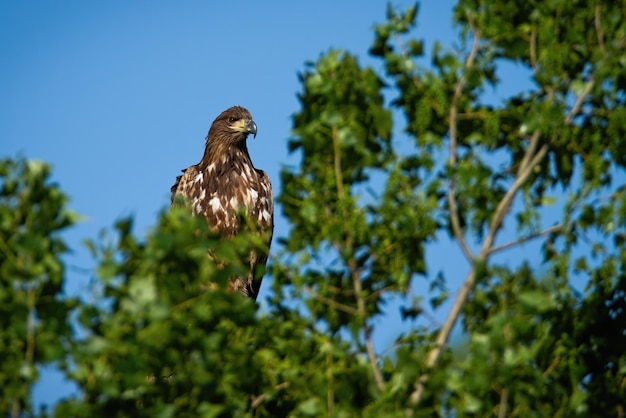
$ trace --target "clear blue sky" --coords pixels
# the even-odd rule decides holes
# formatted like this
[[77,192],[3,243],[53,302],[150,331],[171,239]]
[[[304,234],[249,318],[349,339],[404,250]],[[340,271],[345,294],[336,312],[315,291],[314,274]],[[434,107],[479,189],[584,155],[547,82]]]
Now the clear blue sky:
[[[123,1],[89,2],[75,0],[63,2],[1,2],[0,9],[0,157],[21,155],[52,162],[54,178],[71,198],[70,207],[88,218],[64,235],[73,252],[68,258],[69,292],[86,291],[90,275],[73,268],[88,269],[94,264],[81,242],[86,238],[95,238],[101,229],[110,229],[116,219],[129,215],[135,216],[137,233],[143,234],[155,223],[157,213],[169,204],[169,190],[179,170],[200,161],[205,135],[213,119],[225,108],[237,104],[249,108],[258,126],[258,136],[248,142],[254,165],[267,171],[277,191],[281,188],[278,175],[281,165],[297,161],[288,157],[286,144],[291,128],[290,116],[300,109],[295,95],[301,90],[297,75],[307,61],[313,61],[330,48],[344,48],[358,55],[362,62],[382,71],[382,64],[366,56],[373,37],[372,26],[385,20],[386,2],[329,0],[302,2]],[[426,38],[428,54],[434,40],[453,44],[452,0],[427,0],[422,3],[416,36]],[[36,392],[37,401],[53,399],[71,389],[52,373],[46,373]],[[396,332],[397,312],[391,312],[378,337],[380,351],[389,346]],[[288,225],[279,215],[274,235],[285,236]],[[433,262],[435,272],[451,258],[450,254]],[[466,273],[467,265],[461,261],[457,267],[460,278]],[[393,5],[408,6],[413,2],[393,1]]]
[[[294,2],[220,2],[198,1],[173,2],[115,1],[101,2],[3,2],[0,6],[0,96],[0,156],[24,155],[53,163],[54,177],[71,197],[71,207],[89,218],[71,237],[93,236],[120,216],[134,214],[139,232],[155,222],[155,214],[169,202],[169,189],[179,170],[199,161],[210,122],[224,109],[237,103],[249,108],[260,130],[256,139],[249,142],[254,164],[268,172],[276,188],[280,187],[278,175],[281,164],[288,162],[286,143],[291,127],[290,116],[298,110],[296,95],[300,88],[297,76],[306,61],[315,60],[332,46],[347,49],[361,56],[363,62],[380,63],[369,60],[366,52],[373,38],[372,24],[384,21],[386,2],[338,1]],[[427,2],[422,8],[419,33],[431,39],[451,37],[451,1]],[[279,221],[276,233],[281,236],[282,226]]]

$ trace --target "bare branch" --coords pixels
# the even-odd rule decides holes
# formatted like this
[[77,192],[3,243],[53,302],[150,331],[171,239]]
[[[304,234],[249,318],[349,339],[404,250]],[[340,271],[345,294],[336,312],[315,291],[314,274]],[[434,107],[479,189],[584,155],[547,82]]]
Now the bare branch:
[[481,248],[480,258],[485,259],[491,248],[496,235],[501,226],[504,219],[509,210],[517,192],[525,182],[532,171],[546,155],[548,150],[547,144],[544,144],[537,152],[531,160],[525,167],[521,167],[512,185],[500,202],[492,219],[489,232],[486,237]]
[[[472,268],[469,273],[460,289],[447,317],[445,322],[439,332],[435,341],[435,346],[431,349],[424,365],[427,370],[432,369],[437,363],[447,343],[449,337],[464,304],[475,283],[475,278],[474,269]],[[425,390],[425,386],[430,376],[428,373],[424,373],[419,378],[414,391],[411,394],[409,399],[411,404],[418,405],[424,394]]]
[[534,153],[537,146],[540,135],[540,131],[535,131],[532,136],[529,143],[528,147],[519,165],[517,175],[519,175],[526,167],[531,157]]
[[[480,34],[473,24],[470,18],[470,24],[473,31],[473,43],[472,48],[466,60],[465,65],[466,71],[460,79],[455,89],[451,104],[449,115],[449,135],[450,141],[449,150],[450,154],[449,159],[449,166],[452,171],[457,163],[456,153],[457,141],[457,128],[458,104],[463,90],[467,81],[467,71],[472,67],[479,48]],[[450,210],[450,217],[453,232],[465,256],[469,261],[473,260],[474,256],[466,243],[460,223],[456,198],[454,182],[454,176],[451,174],[448,186],[448,203]]]
[[563,229],[564,224],[559,224],[547,228],[543,230],[526,236],[510,242],[493,247],[489,250],[488,255],[490,255],[524,243],[533,239],[550,234],[551,233],[559,231]]

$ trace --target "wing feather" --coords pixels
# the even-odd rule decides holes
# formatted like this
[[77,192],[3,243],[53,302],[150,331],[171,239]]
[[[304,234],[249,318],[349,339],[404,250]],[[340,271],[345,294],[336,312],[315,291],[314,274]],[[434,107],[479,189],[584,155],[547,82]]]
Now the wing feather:
[[[260,170],[256,170],[258,175],[259,183],[258,198],[257,198],[255,211],[258,215],[258,224],[260,232],[266,234],[266,251],[261,254],[257,254],[256,251],[251,251],[249,259],[251,269],[247,279],[246,295],[256,300],[259,292],[267,261],[273,235],[274,219],[274,204],[272,187],[269,177],[265,171]],[[258,270],[258,266],[263,267]]]

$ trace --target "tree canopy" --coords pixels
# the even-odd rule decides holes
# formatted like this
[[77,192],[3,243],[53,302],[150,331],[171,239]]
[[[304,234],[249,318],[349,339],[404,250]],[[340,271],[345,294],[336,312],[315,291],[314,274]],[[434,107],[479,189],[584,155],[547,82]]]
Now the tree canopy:
[[[269,269],[273,289],[263,312],[252,302],[219,288],[206,291],[205,282],[226,283],[231,274],[244,268],[246,250],[260,242],[250,233],[223,240],[185,209],[165,209],[146,238],[135,235],[131,218],[119,220],[110,239],[93,239],[86,242],[97,262],[91,295],[66,296],[62,291],[65,278],[63,231],[78,221],[59,186],[50,181],[50,166],[40,161],[7,158],[0,162],[0,340],[0,411],[11,417],[48,415],[33,408],[30,393],[43,365],[56,365],[80,390],[52,406],[48,414],[61,417],[286,416],[457,416],[539,417],[556,416],[626,416],[626,196],[624,192],[626,132],[626,1],[459,0],[455,10],[458,46],[433,45],[429,63],[423,59],[425,45],[417,36],[418,6],[398,11],[389,5],[385,21],[375,26],[370,56],[378,65],[366,66],[350,51],[330,50],[304,68],[289,148],[301,161],[281,170],[282,189],[276,200],[291,228],[287,236],[278,237]],[[496,104],[485,99],[485,92],[504,82],[499,67],[511,63],[529,72],[529,88]],[[467,267],[463,278],[433,270],[428,254],[446,236],[459,248],[459,257],[448,261]],[[401,309],[404,331],[390,347],[377,346],[373,336],[377,328],[394,326],[385,319],[392,306]],[[217,267],[205,256],[208,247],[233,263]],[[428,318],[433,310],[443,314],[441,324]],[[458,344],[450,344],[453,330],[464,336]],[[515,262],[496,257],[512,253]]]

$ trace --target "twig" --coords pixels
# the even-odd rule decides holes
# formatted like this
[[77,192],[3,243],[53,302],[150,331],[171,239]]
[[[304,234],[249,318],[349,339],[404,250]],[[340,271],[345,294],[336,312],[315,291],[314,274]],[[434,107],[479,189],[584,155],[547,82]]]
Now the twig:
[[534,153],[537,146],[540,135],[540,131],[535,131],[532,136],[529,143],[528,147],[519,165],[517,175],[519,175],[526,167],[531,157]]
[[13,266],[17,266],[18,264],[17,258],[15,253],[4,239],[0,239],[0,253],[4,254],[5,258],[6,261],[11,263]]
[[29,287],[27,291],[28,295],[28,304],[29,310],[27,318],[27,343],[25,357],[26,362],[31,366],[32,366],[34,362],[35,342],[35,335],[36,327],[35,320],[36,298],[36,288],[34,284],[27,287]]
[[594,19],[596,35],[599,47],[604,56],[606,54],[605,49],[601,24],[601,3],[597,3],[595,9],[595,17]]
[[[450,143],[449,150],[450,154],[449,161],[449,166],[452,171],[457,163],[456,155],[458,102],[467,81],[467,72],[466,72],[460,79],[455,89],[451,104],[449,115],[449,131]],[[454,183],[454,177],[452,173],[448,185],[448,203],[450,210],[450,215],[453,232],[465,256],[470,262],[474,257],[466,242],[460,225]],[[472,67],[479,48],[480,34],[474,27],[472,20],[470,18],[470,24],[472,28],[474,36],[472,48],[466,60],[465,67],[468,71]]]
[[529,44],[529,52],[531,68],[536,72],[537,70],[537,58],[536,54],[537,32],[537,28],[533,26],[531,30],[531,32]]
[[[305,285],[302,289],[308,294],[314,298],[319,301],[351,315],[357,316],[358,314],[357,310],[354,308],[336,301],[336,300],[323,296],[318,293],[310,287]],[[292,273],[288,270],[284,268],[281,264],[276,263],[275,266],[277,267],[285,274],[292,279]],[[270,254],[270,257],[275,260],[278,260],[278,256]]]
[[343,180],[341,164],[341,159],[340,146],[338,138],[338,130],[336,126],[333,126],[332,131],[332,137],[334,153],[334,168],[336,180],[336,186],[339,199],[343,199],[344,195]]
[[[34,313],[36,302],[36,288],[34,284],[28,283],[26,286],[28,309],[26,321],[27,321],[26,328],[26,339],[25,356],[24,360],[28,367],[34,367],[35,334],[36,329]],[[13,400],[11,410],[11,417],[16,418],[22,415],[22,403],[19,396],[16,396]],[[26,385],[31,382],[27,382],[23,384]]]
[[347,305],[338,302],[332,299],[323,296],[316,292],[311,288],[305,285],[302,289],[314,298],[321,302],[347,313],[351,315],[356,315],[358,314],[357,310]]
[[506,413],[508,398],[508,389],[504,387],[501,391],[500,396],[500,402],[498,410],[498,418],[506,418]]
[[608,253],[607,249],[603,246],[597,247],[599,248],[594,248],[594,241],[586,235],[581,231],[577,233],[577,235],[580,239],[582,241],[590,247],[590,250],[598,252],[604,255]]
[[[251,402],[251,408],[254,409],[258,408],[263,402],[267,396],[265,393],[263,393],[257,396],[253,396]],[[283,382],[274,387],[275,390],[280,390],[289,386],[289,382]]]
[[362,286],[360,276],[356,267],[354,258],[351,258],[348,263],[348,267],[349,267],[357,305],[357,312],[361,322],[367,354],[372,368],[377,388],[380,390],[384,390],[384,382],[378,364],[371,336],[371,328],[367,322],[367,315],[364,298],[362,294]]
[[[409,57],[403,42],[399,34],[396,33],[395,38],[402,57],[408,61]],[[421,88],[421,84],[415,75],[411,76],[411,78],[415,87],[419,90]]]
[[560,231],[565,225],[561,223],[547,228],[541,231],[536,232],[516,240],[503,244],[493,247],[489,250],[488,255],[519,245],[536,238],[547,235],[554,232]]
[[334,383],[332,361],[332,354],[329,349],[326,353],[326,374],[328,382],[328,389],[326,394],[327,396],[327,413],[329,417],[333,415],[335,401],[334,403],[335,396],[334,389]]
[[[447,341],[464,304],[466,299],[474,285],[475,279],[474,269],[472,268],[463,283],[446,319],[437,336],[434,346],[429,353],[424,366],[428,370],[433,368],[438,361],[447,343]],[[420,401],[424,393],[426,383],[430,377],[428,373],[424,373],[419,378],[415,388],[410,397],[410,401],[413,405],[417,405]]]
[[568,114],[565,121],[568,125],[573,119],[580,111],[583,103],[586,97],[588,96],[595,84],[594,78],[591,78],[586,84],[584,89],[582,93],[578,97],[574,105]]
[[493,217],[490,225],[490,229],[483,243],[479,257],[484,260],[488,254],[491,248],[496,235],[500,228],[517,192],[525,182],[532,171],[546,155],[548,150],[547,144],[544,144],[537,152],[529,163],[523,169],[521,167],[512,185],[500,202]]
[[481,111],[470,112],[472,111],[468,112],[457,113],[457,120],[485,120],[485,114]]
[[560,362],[560,356],[556,356],[548,367],[543,373],[542,371],[542,377],[545,379],[552,371]]

